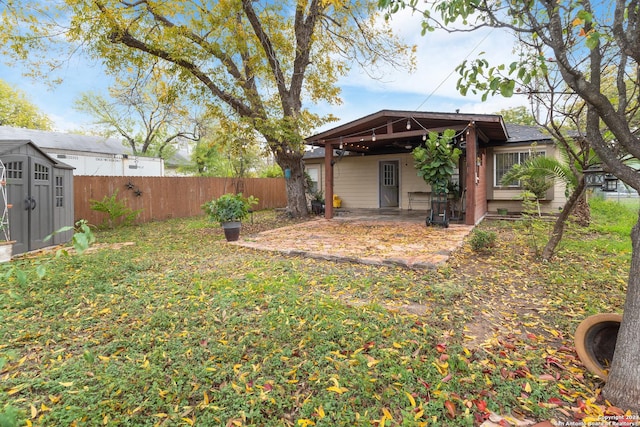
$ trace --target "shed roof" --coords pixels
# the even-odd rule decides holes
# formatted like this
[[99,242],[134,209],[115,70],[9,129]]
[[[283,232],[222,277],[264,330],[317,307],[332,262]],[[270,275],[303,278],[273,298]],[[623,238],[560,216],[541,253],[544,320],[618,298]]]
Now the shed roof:
[[0,140],[29,140],[33,142],[42,149],[55,149],[95,153],[112,154],[132,154],[132,150],[124,145],[121,141],[115,138],[109,138],[98,136],[74,134],[63,133],[13,127],[9,126],[0,126]]
[[69,165],[58,160],[53,158],[46,153],[32,141],[28,140],[6,140],[0,139],[0,155],[8,154],[13,152],[17,149],[25,145],[29,145],[52,163],[56,167],[62,169],[76,169]]

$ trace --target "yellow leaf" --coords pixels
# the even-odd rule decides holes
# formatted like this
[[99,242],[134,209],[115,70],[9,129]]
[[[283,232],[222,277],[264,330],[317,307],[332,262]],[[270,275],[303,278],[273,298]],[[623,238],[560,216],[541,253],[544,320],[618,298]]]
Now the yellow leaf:
[[393,347],[398,348],[402,348],[402,345],[400,343],[396,342],[394,342],[393,345]]
[[166,418],[168,415],[165,413],[157,413],[152,415],[155,417],[162,418]]
[[98,313],[99,314],[107,314],[111,312],[111,308],[105,308]]
[[414,420],[417,420],[423,416],[425,410],[421,409],[419,411],[414,414]]
[[321,419],[325,417],[326,415],[322,406],[319,407],[315,409],[317,414],[318,414],[318,418]]
[[35,419],[37,417],[38,411],[36,407],[32,404],[30,405],[31,417],[33,419]]
[[208,393],[207,395],[206,389],[203,394],[204,395],[204,399],[203,400],[205,405],[208,405],[210,401],[209,398]]
[[73,386],[73,382],[60,382],[58,383],[64,387],[69,387]]
[[332,386],[327,388],[328,391],[331,391],[341,394],[345,392],[349,390],[348,389],[343,387],[340,387]]
[[390,412],[387,408],[382,408],[383,413],[385,418],[389,420],[393,420],[393,418]]
[[527,383],[526,383],[524,388],[525,392],[530,393],[532,392],[532,389],[528,381]]
[[311,420],[307,419],[298,419],[297,424],[303,427],[312,426],[316,425],[314,424],[316,423]]
[[405,391],[405,393],[407,396],[412,407],[416,407],[416,402],[413,396],[409,393]]
[[26,422],[25,422],[27,427],[33,427],[33,425],[31,421],[30,420],[26,420]]
[[573,26],[575,27],[583,24],[584,22],[583,20],[579,18],[575,18],[572,23]]
[[186,418],[181,418],[181,420],[185,422],[191,426],[195,425],[194,424],[194,421],[192,419]]

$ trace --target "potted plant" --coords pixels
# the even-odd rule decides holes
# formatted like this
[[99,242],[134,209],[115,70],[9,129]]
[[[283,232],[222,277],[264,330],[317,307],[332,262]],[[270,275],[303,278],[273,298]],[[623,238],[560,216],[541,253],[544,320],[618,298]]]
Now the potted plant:
[[453,146],[453,139],[455,136],[455,131],[451,129],[447,129],[441,134],[434,132],[429,132],[428,137],[423,146],[419,146],[414,149],[412,153],[418,176],[422,177],[426,183],[430,185],[433,193],[431,212],[430,217],[427,218],[427,225],[436,222],[435,217],[445,226],[448,226],[447,209],[447,196],[451,179],[457,165],[461,150]]
[[312,213],[318,215],[322,214],[324,211],[325,206],[325,202],[323,194],[321,190],[318,190],[312,194],[311,207]]
[[223,195],[204,204],[202,208],[212,221],[220,223],[224,231],[227,241],[237,241],[239,237],[241,225],[241,221],[249,215],[251,206],[258,203],[258,199],[252,196],[246,198],[241,193],[235,194],[229,193]]

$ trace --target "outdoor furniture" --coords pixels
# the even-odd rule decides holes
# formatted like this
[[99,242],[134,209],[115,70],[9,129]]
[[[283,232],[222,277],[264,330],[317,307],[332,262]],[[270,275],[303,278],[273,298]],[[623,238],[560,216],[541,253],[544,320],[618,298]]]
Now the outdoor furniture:
[[425,204],[429,205],[431,201],[431,192],[421,191],[417,191],[415,192],[408,192],[408,199],[409,201],[408,206],[408,210],[412,210],[414,204]]

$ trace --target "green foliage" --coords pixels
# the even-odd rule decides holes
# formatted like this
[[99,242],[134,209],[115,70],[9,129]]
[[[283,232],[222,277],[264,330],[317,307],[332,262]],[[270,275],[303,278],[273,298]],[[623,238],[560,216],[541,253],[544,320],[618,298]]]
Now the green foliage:
[[18,90],[13,88],[5,82],[0,79],[0,126],[8,126],[21,127],[31,129],[48,130],[52,130],[52,121],[31,102],[26,98],[25,94]]
[[471,246],[474,251],[479,252],[484,250],[490,248],[494,247],[497,238],[497,234],[495,232],[478,229],[474,229],[471,235],[470,242],[469,240]]
[[221,223],[228,222],[242,221],[248,217],[251,206],[258,203],[258,199],[253,196],[245,197],[241,193],[237,194],[232,194],[225,194],[204,204],[202,207],[205,212],[208,216],[210,220]]
[[277,164],[273,164],[268,166],[261,170],[260,174],[260,177],[269,178],[281,178],[285,175],[284,174],[281,167]]
[[0,427],[17,427],[21,425],[20,421],[22,417],[22,415],[19,410],[12,406],[8,406],[1,409],[0,412]]
[[548,232],[548,223],[542,219],[540,211],[539,200],[535,194],[524,190],[521,194],[522,200],[522,219],[519,224],[523,231],[523,235],[527,237],[527,241],[535,256],[538,257],[541,255],[544,244],[544,240],[546,240],[546,232]]
[[603,219],[591,225],[594,230],[601,233],[609,233],[617,235],[619,239],[628,239],[631,228],[638,222],[638,215],[640,208],[640,199],[636,198],[622,199],[619,201],[613,201],[600,197],[590,197],[589,202],[592,215],[597,215]]
[[422,177],[427,184],[431,185],[432,191],[436,194],[443,194],[449,191],[449,183],[456,167],[461,150],[453,146],[454,130],[448,129],[441,134],[433,132],[429,132],[428,137],[423,146],[419,146],[414,149],[412,153],[418,176]]
[[501,110],[495,113],[501,115],[506,123],[511,124],[517,124],[531,126],[536,126],[537,124],[536,120],[529,108],[524,106],[515,107]]
[[109,216],[104,221],[101,227],[111,229],[116,227],[132,225],[138,216],[142,211],[142,209],[134,210],[126,206],[125,202],[117,199],[118,192],[117,188],[111,196],[106,196],[101,200],[90,200],[90,208],[95,211],[105,213]]
[[[45,242],[50,240],[54,235],[71,230],[75,230],[72,239],[72,245],[77,254],[81,255],[94,243],[96,239],[94,234],[86,220],[80,220],[76,222],[75,227],[67,226],[60,228],[44,238]],[[5,264],[0,264],[0,278],[7,281],[13,277],[22,285],[26,284],[28,279],[28,271],[24,269],[16,262],[10,262]],[[65,248],[61,248],[56,251],[53,259],[37,260],[34,264],[34,270],[38,279],[44,278],[52,261],[63,256],[69,256],[69,251]]]

